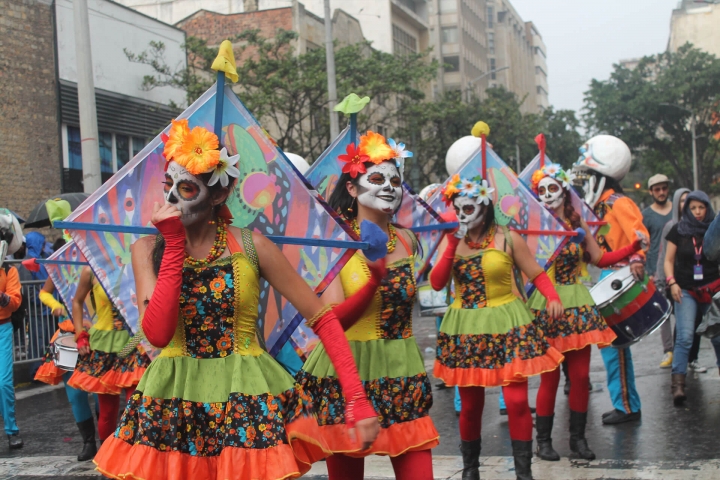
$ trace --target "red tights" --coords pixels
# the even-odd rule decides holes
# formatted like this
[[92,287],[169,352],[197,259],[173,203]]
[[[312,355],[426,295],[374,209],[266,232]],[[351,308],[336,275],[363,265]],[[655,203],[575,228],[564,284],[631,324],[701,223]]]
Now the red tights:
[[[395,474],[396,480],[431,480],[434,478],[433,474],[431,450],[410,451],[395,457],[390,458]],[[362,480],[364,476],[364,458],[355,458],[340,454],[336,454],[327,458],[326,462],[328,470],[329,480]]]
[[[118,418],[118,413],[120,401],[120,395],[106,394],[98,394],[99,411],[98,426],[99,438],[101,442],[113,434],[117,426]],[[132,390],[129,389],[125,391],[125,400],[127,401],[132,393]]]
[[[583,349],[564,352],[565,362],[567,362],[570,385],[569,402],[570,410],[581,413],[587,412],[589,399],[589,376],[591,347],[587,346]],[[555,401],[560,379],[560,367],[542,374],[540,387],[537,395],[536,412],[538,416],[550,416],[554,414]]]
[[[532,418],[528,403],[528,385],[526,381],[521,382],[514,382],[502,388],[508,414],[508,420],[511,440],[532,441]],[[462,404],[459,423],[461,439],[465,441],[477,440],[480,436],[482,425],[482,416],[485,398],[485,387],[460,387],[459,390]]]

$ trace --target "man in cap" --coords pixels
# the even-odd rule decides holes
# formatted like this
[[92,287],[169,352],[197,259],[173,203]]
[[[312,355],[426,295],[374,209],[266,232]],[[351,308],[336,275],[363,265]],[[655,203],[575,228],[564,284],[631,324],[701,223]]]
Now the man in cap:
[[[643,223],[650,235],[650,247],[647,253],[646,272],[650,277],[654,277],[664,225],[672,219],[672,202],[668,201],[669,197],[669,178],[662,174],[654,174],[648,181],[648,190],[654,202],[642,211]],[[669,368],[672,364],[673,341],[670,321],[665,321],[661,328],[661,333],[664,355],[660,364],[660,368]]]

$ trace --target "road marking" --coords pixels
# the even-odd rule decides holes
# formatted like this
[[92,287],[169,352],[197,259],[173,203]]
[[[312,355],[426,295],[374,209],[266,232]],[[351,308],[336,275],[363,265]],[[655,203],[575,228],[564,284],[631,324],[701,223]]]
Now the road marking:
[[49,392],[58,389],[64,388],[64,384],[63,383],[56,385],[46,385],[17,392],[15,396],[16,400],[20,400],[28,398],[37,395]]

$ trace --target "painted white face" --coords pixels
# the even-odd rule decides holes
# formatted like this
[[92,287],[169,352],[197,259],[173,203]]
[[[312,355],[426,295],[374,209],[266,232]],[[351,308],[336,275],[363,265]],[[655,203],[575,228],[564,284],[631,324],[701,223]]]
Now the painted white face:
[[400,205],[402,198],[402,182],[400,174],[394,162],[384,162],[378,165],[373,165],[367,168],[367,172],[359,177],[358,181],[359,193],[357,201],[365,207],[382,211],[388,215],[392,215]]
[[182,213],[181,221],[185,226],[194,223],[199,215],[208,214],[212,207],[209,189],[201,179],[191,174],[184,168],[173,161],[169,163],[168,168],[165,174],[165,180],[164,187],[166,204],[174,204]]
[[458,195],[453,201],[453,203],[459,223],[467,225],[467,229],[470,230],[480,225],[484,221],[487,209],[485,205],[479,205],[474,199]]
[[552,210],[555,210],[563,204],[564,200],[564,191],[561,184],[551,177],[546,176],[539,181],[538,188],[538,195],[540,199],[546,207]]

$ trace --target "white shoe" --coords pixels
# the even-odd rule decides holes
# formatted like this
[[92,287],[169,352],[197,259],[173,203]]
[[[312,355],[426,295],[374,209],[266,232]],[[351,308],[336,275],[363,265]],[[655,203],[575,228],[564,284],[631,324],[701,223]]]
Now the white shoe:
[[660,364],[660,368],[668,368],[672,367],[673,353],[674,352],[666,352]]
[[699,364],[697,360],[696,361],[689,363],[688,366],[692,370],[697,373],[705,373],[707,372],[707,368],[700,365]]

